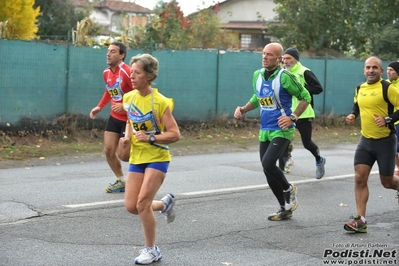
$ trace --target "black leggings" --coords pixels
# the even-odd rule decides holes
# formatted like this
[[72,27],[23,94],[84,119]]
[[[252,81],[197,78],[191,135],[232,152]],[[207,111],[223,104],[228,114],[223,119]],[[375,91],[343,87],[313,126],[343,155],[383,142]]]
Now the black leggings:
[[302,142],[305,149],[309,150],[315,158],[316,162],[320,161],[320,155],[318,146],[312,141],[312,121],[309,119],[299,119],[296,123],[296,127],[300,133]]
[[279,202],[280,206],[285,206],[285,202],[283,192],[283,190],[287,190],[290,186],[290,185],[281,169],[276,165],[277,160],[280,158],[288,146],[290,142],[288,139],[280,138],[276,138],[269,142],[260,142],[260,148],[259,146],[261,164],[269,186],[273,192]]
[[[321,158],[320,159],[320,154],[318,146],[312,141],[312,123],[311,119],[299,119],[296,123],[296,127],[298,130],[301,136],[301,140],[305,149],[309,150],[315,158],[316,162],[319,162]],[[288,146],[287,148],[279,159],[279,165],[281,169],[284,169],[285,163],[288,158]]]

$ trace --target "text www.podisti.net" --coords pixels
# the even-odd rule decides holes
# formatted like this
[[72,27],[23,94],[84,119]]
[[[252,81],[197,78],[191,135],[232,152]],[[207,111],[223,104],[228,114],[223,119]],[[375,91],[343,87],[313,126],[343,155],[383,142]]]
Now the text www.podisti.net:
[[366,249],[358,251],[350,249],[337,251],[332,249],[325,249],[323,255],[323,265],[398,265],[397,254],[397,250],[392,250],[380,249],[372,250]]

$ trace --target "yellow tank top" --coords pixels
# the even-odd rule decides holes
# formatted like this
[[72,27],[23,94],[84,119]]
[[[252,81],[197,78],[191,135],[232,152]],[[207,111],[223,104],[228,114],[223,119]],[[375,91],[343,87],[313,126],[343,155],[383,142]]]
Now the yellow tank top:
[[[161,120],[162,116],[167,108],[168,106],[173,111],[174,104],[173,99],[168,98],[159,93],[157,89],[153,88],[151,94],[142,97],[136,89],[128,93],[123,96],[123,108],[127,111],[129,123],[135,131],[143,131],[147,134],[155,134],[153,135],[163,134],[165,127]],[[129,163],[132,164],[140,164],[154,162],[162,162],[171,161],[171,157],[168,144],[156,144],[158,143],[151,144],[147,142],[138,142],[134,135],[131,137],[131,147]]]

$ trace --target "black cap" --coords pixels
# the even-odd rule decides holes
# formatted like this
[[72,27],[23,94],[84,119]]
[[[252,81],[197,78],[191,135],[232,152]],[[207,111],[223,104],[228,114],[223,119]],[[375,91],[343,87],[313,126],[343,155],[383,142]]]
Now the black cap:
[[295,58],[298,62],[299,60],[299,52],[296,48],[292,47],[288,48],[287,50],[285,50],[284,54],[288,54]]
[[399,62],[393,61],[395,62],[392,62],[387,66],[393,68],[398,75],[399,73]]

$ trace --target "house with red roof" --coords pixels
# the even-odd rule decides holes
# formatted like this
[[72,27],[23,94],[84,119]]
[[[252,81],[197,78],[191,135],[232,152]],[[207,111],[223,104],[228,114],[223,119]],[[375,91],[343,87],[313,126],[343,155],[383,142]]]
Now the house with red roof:
[[71,0],[74,5],[78,8],[91,8],[92,10],[90,17],[95,23],[104,27],[104,34],[115,33],[119,34],[123,33],[123,29],[132,26],[142,26],[148,23],[152,10],[138,5],[133,2],[125,2],[121,0]]

